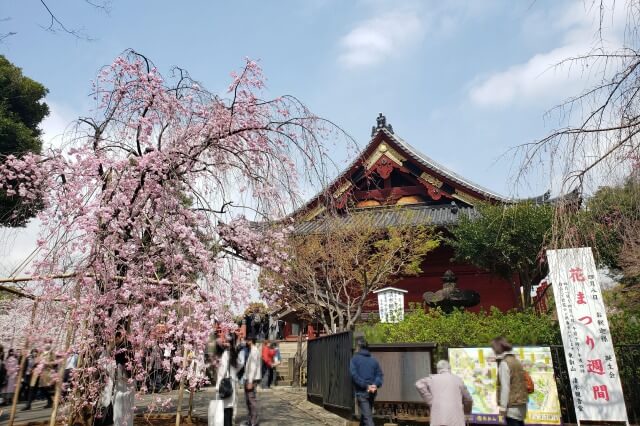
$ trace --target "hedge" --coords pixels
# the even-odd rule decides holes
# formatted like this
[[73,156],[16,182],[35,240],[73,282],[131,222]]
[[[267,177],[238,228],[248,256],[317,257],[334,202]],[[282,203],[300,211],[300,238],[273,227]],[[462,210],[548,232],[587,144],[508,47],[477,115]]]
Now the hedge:
[[[371,323],[361,326],[360,330],[370,343],[408,343],[429,342],[436,343],[441,347],[476,347],[487,346],[494,337],[502,335],[516,345],[553,345],[562,343],[558,323],[549,315],[539,315],[532,311],[516,311],[502,312],[495,308],[477,313],[457,310],[450,314],[446,314],[439,310],[430,310],[426,311],[421,308],[415,308],[406,314],[404,320],[396,324],[382,323]],[[640,323],[636,317],[622,312],[608,316],[614,344],[623,344],[640,343]]]

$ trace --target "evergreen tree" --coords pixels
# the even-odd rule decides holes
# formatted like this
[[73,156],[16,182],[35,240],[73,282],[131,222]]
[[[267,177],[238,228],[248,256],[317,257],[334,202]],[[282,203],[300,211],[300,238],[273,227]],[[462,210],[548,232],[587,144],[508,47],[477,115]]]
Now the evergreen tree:
[[[43,100],[48,91],[43,85],[23,75],[21,70],[0,54],[0,161],[4,161],[8,155],[19,157],[27,153],[40,153],[42,145],[40,123],[49,113],[49,107]],[[9,196],[4,189],[0,189],[0,225],[16,227],[25,225],[37,212],[40,207],[40,203],[26,202],[17,194]]]

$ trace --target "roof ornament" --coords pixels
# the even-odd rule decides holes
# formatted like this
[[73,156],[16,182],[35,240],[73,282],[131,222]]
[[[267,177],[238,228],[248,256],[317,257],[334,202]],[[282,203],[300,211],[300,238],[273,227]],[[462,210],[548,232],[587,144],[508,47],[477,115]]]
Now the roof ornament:
[[385,129],[391,133],[393,134],[394,132],[392,127],[391,124],[387,124],[387,120],[383,113],[379,113],[378,118],[377,116],[376,121],[377,125],[372,127],[372,131],[371,136],[373,137],[380,130]]

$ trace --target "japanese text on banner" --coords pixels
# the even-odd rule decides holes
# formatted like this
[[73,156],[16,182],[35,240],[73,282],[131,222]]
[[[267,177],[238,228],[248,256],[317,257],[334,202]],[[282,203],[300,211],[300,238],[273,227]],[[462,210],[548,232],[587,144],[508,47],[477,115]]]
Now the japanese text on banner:
[[590,248],[577,248],[575,249],[547,250],[547,256],[558,316],[572,388],[577,420],[582,421],[616,421],[627,422],[627,416],[615,354],[593,256]]

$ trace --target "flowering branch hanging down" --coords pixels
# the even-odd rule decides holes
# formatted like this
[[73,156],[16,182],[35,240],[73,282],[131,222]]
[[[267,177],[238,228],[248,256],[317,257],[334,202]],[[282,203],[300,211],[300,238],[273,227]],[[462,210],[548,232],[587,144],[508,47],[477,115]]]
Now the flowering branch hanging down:
[[[126,333],[130,356],[126,367],[132,379],[145,383],[147,354],[159,345],[173,350],[178,379],[182,376],[183,354],[203,350],[216,323],[232,318],[230,309],[247,302],[251,283],[228,266],[238,256],[228,256],[228,247],[235,247],[238,254],[261,241],[261,255],[256,262],[273,268],[284,259],[268,230],[256,236],[241,217],[251,212],[255,219],[282,219],[300,200],[301,188],[310,184],[323,184],[333,164],[327,159],[326,140],[339,133],[334,125],[311,114],[297,99],[287,96],[269,100],[260,99],[265,84],[258,64],[249,60],[241,72],[233,75],[227,98],[218,97],[202,88],[183,70],[176,67],[170,80],[165,79],[147,58],[131,50],[103,69],[94,85],[97,115],[78,120],[77,137],[64,149],[51,151],[46,155],[7,159],[0,167],[0,188],[25,200],[41,200],[46,208],[40,215],[46,237],[39,241],[41,255],[32,273],[38,276],[50,276],[73,270],[75,277],[64,281],[46,279],[37,284],[40,299],[56,299],[65,305],[68,321],[74,325],[73,347],[81,353],[83,362],[74,378],[73,412],[96,406],[104,376],[105,359],[109,357],[117,332]],[[220,236],[221,222],[233,223],[237,232]]]

